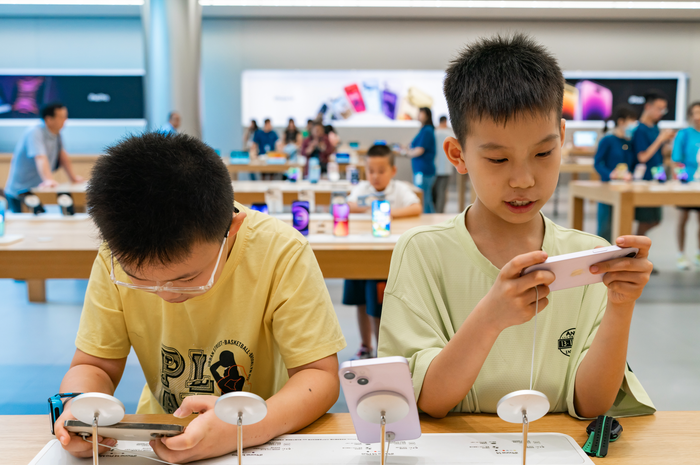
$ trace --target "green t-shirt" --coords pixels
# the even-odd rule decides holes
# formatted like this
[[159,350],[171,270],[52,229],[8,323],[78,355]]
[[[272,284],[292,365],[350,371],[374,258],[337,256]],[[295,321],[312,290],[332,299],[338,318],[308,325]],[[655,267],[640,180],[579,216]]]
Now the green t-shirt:
[[[430,364],[493,285],[500,271],[480,253],[465,226],[465,212],[442,224],[416,228],[402,235],[393,253],[384,300],[378,352],[380,356],[404,356],[409,360],[416,398],[419,397],[425,375]],[[603,283],[586,286],[553,292],[548,298],[549,304],[538,317],[537,343],[534,370],[533,389],[543,392],[550,400],[550,412],[566,412],[579,419],[574,407],[574,391],[576,371],[591,345],[606,309],[607,289]],[[505,329],[497,338],[469,394],[454,408],[453,412],[495,413],[498,401],[510,392],[529,388],[534,318],[530,322]],[[576,230],[563,228],[542,216],[545,224],[543,250],[552,256],[591,249],[608,243],[599,237]],[[652,414],[656,408],[628,366],[621,389],[608,415],[621,416]]]

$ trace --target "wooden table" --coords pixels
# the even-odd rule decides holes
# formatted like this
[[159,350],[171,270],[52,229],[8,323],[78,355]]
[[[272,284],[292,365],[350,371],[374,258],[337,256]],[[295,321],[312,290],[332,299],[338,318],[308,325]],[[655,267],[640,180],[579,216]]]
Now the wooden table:
[[[301,163],[291,162],[287,162],[282,164],[268,163],[264,161],[254,160],[247,164],[232,164],[229,159],[223,159],[233,180],[238,180],[238,176],[240,172],[263,173],[275,173],[279,174],[287,172],[289,168],[295,168],[297,167],[303,169],[305,165]],[[359,171],[360,179],[365,179],[365,167],[364,163],[360,163],[355,166]],[[343,178],[349,164],[339,164],[339,172]]]
[[[29,214],[7,214],[6,234],[22,234],[24,239],[16,243],[0,247],[0,278],[27,280],[29,300],[33,302],[45,302],[45,279],[88,279],[100,243],[95,225],[84,213],[67,218],[57,214],[48,214],[37,216]],[[364,279],[386,279],[393,250],[399,235],[416,226],[441,223],[455,215],[435,214],[392,221],[392,235],[388,238],[374,238],[371,234],[371,217],[364,214],[350,215],[350,237],[332,237],[332,218],[330,214],[312,214],[309,241],[325,278]],[[291,213],[278,215],[281,219],[291,224]]]
[[[571,180],[578,180],[580,174],[584,174],[588,175],[589,179],[594,180],[600,179],[600,178],[595,169],[593,163],[583,163],[567,162],[560,165],[559,179],[561,178],[561,174],[571,174]],[[558,217],[559,191],[559,183],[558,181],[553,197],[553,216]]]
[[[327,206],[331,204],[332,194],[336,192],[344,192],[348,195],[353,187],[350,182],[344,180],[333,182],[322,180],[317,183],[311,183],[307,181],[292,182],[286,181],[232,181],[235,200],[243,204],[264,203],[266,193],[276,188],[282,192],[284,205],[291,205],[293,201],[298,200],[301,191],[314,192],[316,204]],[[45,187],[32,189],[32,193],[36,194],[44,204],[56,204],[58,195],[62,193],[69,193],[72,197],[77,211],[85,211],[86,201],[86,191],[87,183],[74,184],[64,183],[52,188]],[[423,203],[423,193],[420,188],[410,185],[419,198]]]
[[[619,419],[624,429],[621,439],[611,444],[607,457],[591,459],[597,464],[610,465],[657,465],[662,464],[687,465],[700,463],[700,412],[658,412],[654,415]],[[27,465],[46,443],[55,438],[50,434],[47,415],[28,415],[24,416],[0,416],[0,451],[3,465]],[[518,425],[506,423],[494,415],[451,415],[439,420],[421,416],[422,433],[484,433],[507,432],[518,433],[522,429]],[[530,432],[556,432],[570,435],[580,446],[586,442],[585,428],[588,423],[576,420],[565,414],[551,414],[530,424]],[[350,414],[326,414],[307,428],[301,430],[299,434],[354,434]],[[192,417],[183,420],[177,419],[170,415],[127,415],[124,421],[138,422],[187,424]]]
[[[93,165],[100,155],[70,155],[70,159],[75,172],[86,179],[90,178]],[[9,153],[0,153],[0,186],[4,186],[8,177],[11,161],[13,154]],[[61,183],[65,183],[69,181],[68,177],[63,169],[60,169],[53,174],[55,180]]]
[[569,184],[570,219],[570,227],[583,230],[584,208],[584,200],[588,199],[593,201],[611,205],[613,209],[612,216],[612,238],[632,234],[635,207],[658,207],[666,205],[687,206],[700,206],[700,183],[682,184],[676,181],[672,181],[661,184],[651,181],[633,182],[629,183],[612,181],[607,183],[599,181],[574,181]]

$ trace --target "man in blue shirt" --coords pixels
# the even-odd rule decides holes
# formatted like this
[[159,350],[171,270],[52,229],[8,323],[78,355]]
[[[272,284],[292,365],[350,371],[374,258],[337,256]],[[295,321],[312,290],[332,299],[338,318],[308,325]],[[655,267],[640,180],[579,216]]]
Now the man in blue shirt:
[[[653,180],[652,167],[663,167],[663,148],[673,138],[674,132],[667,129],[660,132],[658,123],[668,111],[668,98],[662,93],[658,91],[649,91],[645,96],[645,102],[643,112],[639,119],[639,124],[635,131],[631,141],[632,150],[636,157],[636,164],[646,164],[646,169],[643,180]],[[644,235],[652,228],[658,225],[661,220],[661,207],[645,207],[635,209],[635,219],[639,222],[638,226],[637,235]]]
[[420,109],[419,116],[422,127],[411,143],[410,148],[406,153],[412,160],[412,166],[414,177],[414,184],[423,190],[424,208],[424,213],[435,213],[434,205],[432,195],[432,190],[436,175],[435,157],[436,155],[436,144],[435,131],[432,116],[432,111],[425,107]]
[[43,122],[27,130],[16,146],[11,163],[8,179],[4,190],[10,210],[17,213],[21,212],[21,201],[19,196],[35,187],[55,187],[59,183],[53,178],[52,173],[62,166],[66,171],[71,181],[75,183],[84,181],[82,177],[75,174],[69,156],[63,148],[60,132],[68,117],[67,107],[59,103],[52,103],[42,109],[41,114]]
[[265,119],[264,123],[264,127],[261,131],[259,128],[254,135],[253,142],[257,148],[258,155],[262,155],[275,150],[276,144],[279,138],[277,134],[273,129],[270,119]]
[[168,122],[161,128],[160,132],[176,134],[179,133],[179,129],[181,122],[181,117],[179,113],[175,111],[169,113]]
[[[692,125],[678,132],[674,141],[672,156],[672,160],[676,163],[682,163],[685,167],[688,177],[688,181],[693,181],[696,177],[700,179],[700,174],[698,171],[698,164],[700,161],[700,101],[696,101],[689,106],[688,113],[688,117]],[[679,249],[679,254],[677,258],[677,267],[682,270],[686,270],[690,269],[690,263],[686,257],[684,252],[685,246],[685,227],[691,210],[695,210],[698,214],[698,218],[700,222],[700,201],[698,207],[679,207],[679,216],[677,234]],[[699,234],[697,251],[693,258],[694,265],[700,269],[700,234]]]

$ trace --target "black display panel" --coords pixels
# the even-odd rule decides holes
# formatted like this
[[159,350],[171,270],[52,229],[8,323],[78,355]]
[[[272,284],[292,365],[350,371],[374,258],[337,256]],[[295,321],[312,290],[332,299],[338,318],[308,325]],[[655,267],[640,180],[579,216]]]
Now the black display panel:
[[0,75],[0,119],[22,119],[39,117],[40,109],[48,103],[60,102],[67,106],[70,119],[141,119],[145,118],[144,101],[143,76],[119,76],[31,75]]

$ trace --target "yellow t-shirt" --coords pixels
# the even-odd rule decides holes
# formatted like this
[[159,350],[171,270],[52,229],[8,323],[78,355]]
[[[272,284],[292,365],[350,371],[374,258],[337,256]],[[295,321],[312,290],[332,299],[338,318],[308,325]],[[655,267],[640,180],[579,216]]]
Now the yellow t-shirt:
[[[113,284],[110,278],[110,252],[106,245],[102,246],[92,268],[76,342],[77,348],[93,356],[110,359],[125,358],[133,346],[147,380],[137,411],[141,413],[173,413],[187,395],[216,395],[241,390],[255,393],[266,399],[276,393],[288,379],[286,369],[298,367],[334,354],[345,347],[345,341],[316,259],[306,239],[289,225],[267,215],[235,205],[247,214],[220,277],[208,292],[179,304],[170,304],[154,294]],[[117,280],[131,282],[115,261]]]
[[[402,235],[393,253],[388,281],[385,293],[378,351],[380,356],[404,356],[410,361],[416,399],[420,394],[424,378],[430,364],[453,336],[475,307],[493,286],[500,271],[478,249],[465,226],[465,212],[443,224],[416,228]],[[550,412],[566,412],[575,417],[574,390],[576,371],[591,345],[606,309],[607,289],[603,283],[553,292],[549,297],[549,305],[539,314],[533,383],[533,389],[543,392],[550,399]],[[510,392],[529,388],[534,319],[527,323],[508,328],[499,335],[469,393],[452,411],[458,412],[495,413],[498,401]],[[545,224],[543,250],[552,256],[591,249],[608,243],[597,236],[561,227],[542,216]],[[622,387],[609,414],[616,416],[651,414],[656,410],[635,375],[627,368]]]

